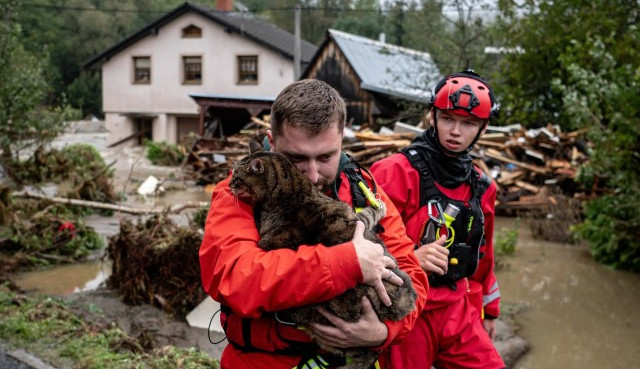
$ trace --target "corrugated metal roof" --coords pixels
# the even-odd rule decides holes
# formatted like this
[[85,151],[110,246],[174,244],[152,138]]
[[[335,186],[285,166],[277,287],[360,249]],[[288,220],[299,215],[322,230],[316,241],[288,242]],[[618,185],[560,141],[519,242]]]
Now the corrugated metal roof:
[[336,30],[330,29],[329,34],[344,54],[360,79],[362,88],[367,90],[418,102],[428,102],[432,89],[441,77],[439,70],[428,53],[389,44]]

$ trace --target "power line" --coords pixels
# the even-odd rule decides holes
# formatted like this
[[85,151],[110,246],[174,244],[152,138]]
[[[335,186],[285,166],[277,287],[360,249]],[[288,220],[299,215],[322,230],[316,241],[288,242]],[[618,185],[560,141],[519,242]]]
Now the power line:
[[[109,9],[74,6],[53,5],[30,3],[23,3],[22,6],[26,8],[37,8],[49,10],[64,11],[80,11],[93,12],[116,13],[132,13],[155,14],[164,14],[169,12],[174,9],[166,10],[157,10],[125,9]],[[305,7],[301,7],[302,11],[323,11],[338,12],[361,13],[390,13],[394,9],[359,9],[337,8]],[[462,9],[473,13],[484,12],[495,12],[500,9],[493,7],[486,7],[481,9]],[[264,8],[260,11],[276,12],[285,11],[294,11],[295,7],[282,7],[280,8]],[[439,13],[442,12],[456,12],[460,9],[453,7],[444,7],[440,10],[427,10],[427,12]],[[234,11],[234,13],[254,13],[248,9],[247,11]],[[423,11],[421,8],[415,11]],[[223,10],[219,12],[225,13]]]

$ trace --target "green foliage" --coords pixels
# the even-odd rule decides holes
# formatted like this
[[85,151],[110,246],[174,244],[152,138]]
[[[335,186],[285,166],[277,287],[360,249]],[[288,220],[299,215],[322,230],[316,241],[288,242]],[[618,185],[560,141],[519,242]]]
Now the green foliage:
[[103,246],[103,241],[93,228],[86,226],[82,220],[70,208],[59,205],[49,205],[44,202],[34,207],[30,204],[14,205],[15,220],[10,224],[0,229],[0,255],[8,261],[10,258],[14,260],[13,265],[19,269],[32,267],[38,265],[48,265],[52,263],[72,262],[84,259],[92,252],[99,249]]
[[517,219],[513,228],[510,229],[502,228],[494,233],[494,264],[496,269],[502,269],[508,266],[508,262],[506,261],[506,257],[514,254],[516,249],[519,234],[518,229],[519,223],[519,219]]
[[[0,339],[24,348],[57,364],[65,367],[118,369],[141,368],[163,369],[176,368],[208,368],[215,369],[219,368],[218,362],[210,358],[206,353],[192,348],[186,349],[169,346],[158,349],[146,349],[143,340],[128,336],[124,331],[112,325],[95,323],[101,319],[83,320],[77,312],[88,309],[80,304],[74,304],[50,297],[27,297],[20,295],[0,293],[0,314],[3,318],[0,322]],[[88,317],[94,316],[87,310]]]
[[202,206],[197,209],[194,213],[192,217],[191,224],[195,227],[202,229],[204,229],[204,228],[209,210],[210,209],[210,205],[206,205],[208,206]]
[[377,40],[383,29],[384,16],[380,11],[379,6],[375,0],[356,0],[352,12],[348,12],[340,15],[335,21],[333,28],[346,32]]
[[15,182],[19,184],[40,184],[50,182],[58,184],[58,193],[62,196],[77,199],[113,203],[118,199],[114,193],[111,181],[114,172],[107,166],[102,157],[95,147],[85,144],[74,144],[66,146],[62,150],[53,149],[46,151],[40,146],[27,160],[13,162],[8,165],[9,171]]
[[518,234],[517,222],[516,225],[513,229],[502,229],[498,232],[496,232],[494,239],[494,252],[496,256],[512,255],[515,252],[518,238]]
[[589,164],[582,169],[580,179],[584,185],[593,185],[596,181],[605,186],[605,194],[585,203],[585,221],[574,228],[578,235],[589,242],[592,253],[596,259],[617,268],[640,271],[640,245],[637,241],[637,231],[640,227],[640,142],[640,69],[637,65],[623,64],[611,53],[609,46],[617,36],[613,34],[607,37],[589,37],[583,42],[573,41],[559,58],[568,75],[564,80],[558,79],[553,80],[554,91],[562,96],[563,111],[574,126],[588,129],[588,136],[594,147]]
[[183,151],[180,146],[162,141],[160,142],[146,141],[145,144],[147,148],[147,158],[155,165],[176,166],[181,164],[185,156]]
[[[498,31],[505,37],[502,46],[509,48],[521,48],[522,52],[513,52],[504,56],[501,60],[499,79],[494,79],[494,86],[501,96],[501,113],[508,123],[520,123],[532,127],[544,126],[549,123],[557,124],[566,129],[571,129],[573,119],[563,107],[563,97],[557,89],[552,88],[552,81],[556,80],[565,85],[569,84],[573,73],[567,69],[568,65],[562,61],[562,56],[576,44],[584,44],[589,38],[600,37],[618,67],[627,63],[634,68],[640,65],[640,60],[637,56],[637,51],[640,47],[637,26],[640,17],[637,0],[569,0],[543,1],[527,0],[523,2],[507,0],[498,1],[502,13],[498,19]],[[588,70],[593,70],[592,65],[594,61],[585,54],[575,54],[577,65]]]
[[0,4],[0,73],[2,80],[0,87],[0,148],[5,161],[17,158],[20,151],[49,142],[65,129],[65,120],[72,118],[76,113],[66,106],[50,108],[46,106],[46,99],[48,91],[48,86],[45,73],[47,62],[46,54],[36,54],[29,51],[23,46],[22,35],[22,29],[13,19],[17,11],[14,0]]

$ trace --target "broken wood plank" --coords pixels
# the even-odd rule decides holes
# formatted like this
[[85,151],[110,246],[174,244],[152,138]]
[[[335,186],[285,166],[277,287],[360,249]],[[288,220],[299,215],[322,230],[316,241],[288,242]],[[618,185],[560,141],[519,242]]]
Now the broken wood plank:
[[546,174],[548,173],[546,169],[532,165],[527,164],[522,162],[505,157],[495,150],[491,149],[488,149],[485,155],[494,159],[515,165],[534,172],[540,174]]
[[530,192],[534,193],[538,193],[540,191],[540,187],[539,187],[523,181],[521,180],[516,180],[515,183],[515,185],[521,188],[523,188]]
[[402,147],[409,146],[411,142],[410,140],[391,140],[387,141],[366,141],[362,143],[366,147],[397,147],[401,148]]
[[251,117],[251,121],[254,123],[259,125],[265,128],[271,128],[270,124],[256,117]]
[[507,145],[503,143],[497,142],[481,139],[480,138],[477,142],[478,145],[493,147],[495,147],[502,150],[506,148],[508,146]]
[[509,185],[513,183],[517,178],[519,178],[525,174],[525,171],[521,170],[517,170],[512,172],[506,171],[502,171],[497,181],[501,184],[504,185]]

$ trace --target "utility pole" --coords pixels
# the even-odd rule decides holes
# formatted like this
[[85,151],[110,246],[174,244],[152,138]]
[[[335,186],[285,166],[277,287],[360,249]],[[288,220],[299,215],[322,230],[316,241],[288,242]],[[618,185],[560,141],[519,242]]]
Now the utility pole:
[[294,81],[297,81],[299,79],[301,72],[301,32],[300,28],[301,14],[301,8],[299,4],[295,5],[294,18]]

